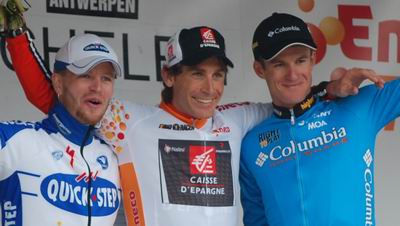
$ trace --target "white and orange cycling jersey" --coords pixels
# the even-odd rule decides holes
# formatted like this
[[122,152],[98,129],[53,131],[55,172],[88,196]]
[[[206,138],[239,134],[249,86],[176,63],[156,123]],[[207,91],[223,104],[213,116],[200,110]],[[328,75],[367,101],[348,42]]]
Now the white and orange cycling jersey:
[[212,118],[201,120],[194,120],[176,111],[172,105],[162,103],[158,108],[115,100],[104,118],[101,133],[114,147],[119,159],[122,189],[124,194],[124,208],[130,225],[144,225],[159,226],[180,225],[205,226],[237,225],[240,221],[239,185],[238,181],[240,149],[241,141],[246,132],[271,113],[271,108],[269,104],[254,104],[244,103],[219,106]]

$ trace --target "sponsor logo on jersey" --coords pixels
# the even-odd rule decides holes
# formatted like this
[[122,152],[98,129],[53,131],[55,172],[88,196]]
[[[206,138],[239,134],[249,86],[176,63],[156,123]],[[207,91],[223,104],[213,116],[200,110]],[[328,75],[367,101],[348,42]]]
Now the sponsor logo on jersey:
[[248,105],[251,103],[247,102],[242,102],[240,103],[233,103],[222,105],[217,106],[216,108],[218,111],[222,111],[230,109],[239,107],[244,105]]
[[18,120],[13,120],[11,121],[7,121],[1,122],[1,124],[8,125],[18,125],[25,126],[30,128],[34,128],[35,124],[31,122],[27,122]]
[[256,161],[256,165],[260,166],[261,167],[263,166],[264,162],[268,159],[268,155],[262,152],[260,152],[258,156]]
[[54,114],[52,115],[55,122],[60,132],[64,135],[70,135],[71,133],[71,132],[61,121],[58,117],[57,114]]
[[304,126],[305,125],[305,121],[303,120],[302,120],[297,124],[300,126]]
[[75,151],[69,146],[68,145],[65,151],[66,153],[70,158],[70,165],[73,169],[74,165],[74,163]]
[[[81,182],[79,181],[84,180],[86,182],[90,181],[89,180],[89,177],[88,177],[86,172],[82,172],[80,175],[76,176],[75,181],[77,182]],[[100,171],[96,170],[96,172],[90,172],[90,178],[93,180],[91,181],[95,181],[97,178],[98,172]]]
[[[234,199],[231,159],[231,153],[230,146],[228,141],[192,140],[165,140],[159,139],[160,166],[162,179],[160,179],[162,195],[162,203],[202,206],[232,206]],[[178,152],[172,152],[172,147],[180,147]]]
[[190,146],[189,154],[190,166],[190,170],[191,174],[204,174],[215,175],[216,173],[216,150],[214,146]]
[[16,205],[15,205],[10,201],[6,201],[2,203],[0,207],[0,216],[4,225],[7,226],[19,225],[18,215],[18,209]]
[[373,157],[371,152],[369,148],[365,153],[363,157],[366,167],[364,173],[364,179],[365,185],[364,183],[365,195],[365,225],[368,226],[372,226],[374,221],[373,218],[374,214],[373,211],[374,209],[373,204],[374,200],[373,181],[373,172],[371,168],[372,163],[373,161]]
[[317,136],[301,142],[296,142],[292,140],[289,141],[289,145],[285,146],[278,145],[271,148],[269,153],[264,154],[263,152],[260,152],[255,162],[257,166],[262,166],[266,160],[271,160],[271,168],[281,164],[294,159],[296,152],[300,152],[307,156],[315,153],[322,152],[329,149],[334,146],[347,142],[347,133],[345,128],[343,126],[337,130],[333,128],[329,131],[323,131]]
[[264,132],[262,132],[258,134],[259,142],[260,147],[263,148],[267,147],[270,144],[279,140],[280,138],[280,133],[278,129],[274,130],[272,130]]
[[[96,182],[92,182],[90,192],[88,189],[87,184],[83,179],[79,182],[75,182],[76,175],[58,174],[55,174],[45,177],[40,186],[41,193],[45,200],[51,204],[65,211],[85,216],[88,214],[87,209],[88,205],[90,205],[92,209],[92,216],[106,216],[114,213],[117,209],[119,207],[120,199],[118,191],[115,185],[111,182],[102,178],[97,178]],[[88,193],[90,193],[90,200],[88,200]]]
[[180,131],[188,131],[193,130],[196,128],[190,125],[184,124],[160,124],[159,127],[161,129],[166,129]]
[[106,170],[107,169],[109,165],[107,157],[103,155],[99,156],[96,160],[100,165],[103,170]]
[[304,101],[300,104],[301,109],[303,110],[311,108],[311,107],[315,101],[315,99],[313,96]]
[[319,121],[315,121],[308,123],[308,130],[311,130],[320,128],[324,126],[329,125],[323,120],[317,120]]
[[227,127],[221,127],[212,131],[212,134],[216,136],[218,136],[220,134],[226,133],[230,133],[230,127],[226,126]]
[[129,194],[130,205],[132,209],[133,213],[133,220],[135,224],[135,225],[140,226],[140,216],[139,214],[140,212],[138,208],[138,201],[139,203],[137,196],[136,198],[136,193],[134,191],[130,191]]
[[325,111],[313,114],[313,118],[321,118],[325,117],[330,116],[332,110],[329,110]]
[[164,146],[164,150],[166,153],[175,152],[185,152],[185,148],[181,147],[176,147],[165,144]]
[[63,152],[59,150],[55,150],[57,151],[53,151],[52,154],[53,159],[58,160],[60,160],[63,156]]

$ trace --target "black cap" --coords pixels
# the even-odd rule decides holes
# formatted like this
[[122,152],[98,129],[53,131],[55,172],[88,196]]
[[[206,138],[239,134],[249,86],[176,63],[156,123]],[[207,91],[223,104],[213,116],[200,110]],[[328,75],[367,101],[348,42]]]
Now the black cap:
[[288,14],[275,12],[272,15],[261,22],[256,29],[253,38],[252,47],[254,56],[256,59],[261,58],[268,60],[272,59],[282,51],[291,46],[296,45],[302,45],[314,50],[316,50],[317,47],[305,22],[301,19],[295,16]]
[[179,63],[190,66],[195,65],[210,57],[220,57],[228,66],[233,67],[232,61],[226,57],[225,52],[225,42],[223,36],[216,30],[212,28],[203,26],[201,27],[196,27],[189,29],[183,29],[179,31],[174,35],[170,38],[167,44],[167,56],[166,58],[168,67],[171,67]]

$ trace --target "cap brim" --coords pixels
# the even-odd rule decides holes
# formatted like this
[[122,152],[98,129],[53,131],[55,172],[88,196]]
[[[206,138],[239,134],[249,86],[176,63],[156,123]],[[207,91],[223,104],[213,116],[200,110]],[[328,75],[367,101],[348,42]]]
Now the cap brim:
[[210,50],[201,52],[190,58],[187,58],[181,61],[180,63],[184,65],[192,66],[200,63],[208,58],[212,57],[216,57],[222,59],[224,63],[228,66],[232,68],[234,67],[234,65],[230,59],[223,53],[220,51],[208,51]]
[[115,71],[116,77],[120,77],[122,75],[122,71],[120,66],[118,62],[109,58],[100,56],[94,56],[86,58],[85,58],[78,61],[79,62],[74,62],[69,65],[66,66],[66,68],[76,75],[80,75],[84,74],[88,72],[97,65],[104,62],[108,62],[112,63],[113,66]]
[[[278,45],[273,46],[271,49],[267,50],[262,50],[260,51],[261,53],[262,58],[268,61],[274,58],[287,48],[298,45],[307,47],[313,50],[315,50],[318,48],[312,40],[304,39],[306,40],[298,40],[298,39],[295,41],[291,40],[287,40],[282,42]],[[262,54],[263,53],[270,53],[268,54]]]

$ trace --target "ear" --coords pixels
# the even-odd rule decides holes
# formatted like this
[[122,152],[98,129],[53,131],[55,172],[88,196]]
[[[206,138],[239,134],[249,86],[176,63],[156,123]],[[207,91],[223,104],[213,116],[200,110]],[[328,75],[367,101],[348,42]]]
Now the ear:
[[177,77],[173,75],[169,72],[167,67],[165,65],[162,70],[161,74],[164,84],[168,87],[172,87],[175,81],[175,77]]
[[58,96],[62,95],[62,75],[54,72],[51,77],[52,83],[54,90],[55,91],[57,96],[60,97]]
[[315,65],[316,63],[316,51],[313,50],[311,53],[311,59],[312,65]]
[[265,71],[265,69],[262,64],[262,63],[256,60],[255,60],[253,64],[253,68],[258,77],[262,78],[260,79],[265,79],[264,75]]

